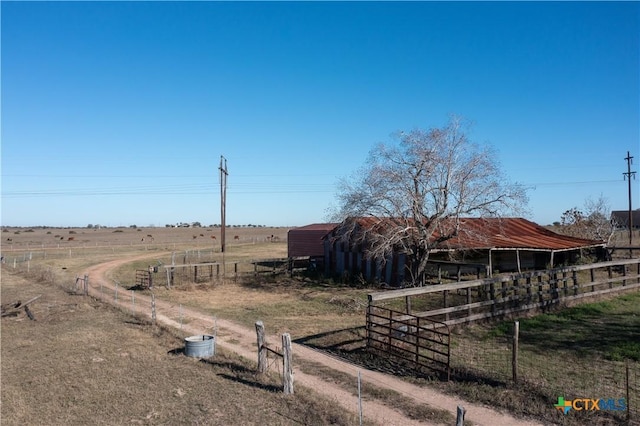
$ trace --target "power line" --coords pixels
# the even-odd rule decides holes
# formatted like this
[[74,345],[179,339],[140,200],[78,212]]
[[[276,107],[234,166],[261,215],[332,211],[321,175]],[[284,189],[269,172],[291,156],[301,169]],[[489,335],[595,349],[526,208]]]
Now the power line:
[[632,214],[632,197],[631,180],[633,176],[634,180],[636,172],[631,170],[631,166],[633,158],[627,150],[627,156],[624,158],[627,162],[627,172],[623,173],[624,178],[628,181],[628,218],[629,240],[629,245],[632,246],[632,231],[633,227]]

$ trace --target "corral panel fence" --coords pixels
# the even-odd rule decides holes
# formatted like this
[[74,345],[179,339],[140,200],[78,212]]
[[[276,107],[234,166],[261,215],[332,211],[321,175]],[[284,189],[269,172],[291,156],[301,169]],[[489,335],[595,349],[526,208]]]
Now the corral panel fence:
[[[377,336],[369,347],[379,350],[373,346],[411,347],[416,344],[410,333],[398,332],[415,325],[418,319],[438,322],[448,326],[471,323],[482,320],[504,318],[517,313],[545,310],[572,301],[578,301],[601,295],[640,289],[640,258],[616,261],[501,276],[485,279],[387,291],[369,294],[369,304],[367,312],[367,336]],[[625,399],[624,410],[608,410],[596,413],[579,413],[588,424],[605,418],[621,424],[640,425],[640,363],[631,360],[619,361],[600,359],[596,362],[573,357],[569,360],[549,350],[544,344],[518,348],[513,336],[503,335],[468,338],[463,335],[454,335],[449,344],[451,377],[455,380],[469,380],[487,383],[524,386],[539,397],[551,401],[561,396],[568,400],[574,398]],[[533,341],[535,336],[526,336],[534,330],[521,333],[520,340]],[[368,319],[371,312],[383,312],[376,321]],[[387,351],[391,358],[398,356],[399,350]]]
[[393,357],[402,363],[419,372],[425,369],[435,373],[449,381],[450,374],[450,333],[449,328],[446,324],[426,318],[403,314],[393,310],[369,305],[366,317],[367,347],[388,357]]
[[[188,263],[163,265],[166,276],[166,283],[168,287],[181,284],[194,283],[219,282],[227,278],[236,280],[240,277],[263,275],[278,275],[288,273],[289,259],[285,258],[280,258],[276,259],[267,259],[242,261],[224,262]],[[185,257],[183,261],[188,262],[188,258]]]
[[369,305],[380,306],[387,304],[402,312],[443,322],[449,325],[466,323],[493,318],[499,318],[516,313],[539,309],[545,310],[563,303],[590,297],[640,288],[640,258],[528,272],[520,274],[508,274],[490,278],[421,287],[408,288],[374,293],[369,294]]

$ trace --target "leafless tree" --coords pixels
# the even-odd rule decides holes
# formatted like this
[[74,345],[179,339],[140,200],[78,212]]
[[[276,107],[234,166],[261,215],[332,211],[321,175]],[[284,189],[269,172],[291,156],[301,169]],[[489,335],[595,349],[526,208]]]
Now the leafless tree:
[[609,244],[614,236],[617,225],[612,217],[610,218],[611,211],[606,198],[602,194],[596,199],[588,198],[585,202],[583,209],[576,207],[570,209],[564,212],[561,219],[559,232],[570,236],[587,239],[600,241],[604,241]]
[[[368,161],[351,179],[342,179],[338,193],[340,211],[333,219],[343,222],[342,235],[346,235],[351,243],[361,245],[368,258],[383,262],[395,251],[404,253],[407,258],[406,267],[413,285],[423,285],[430,250],[465,230],[459,226],[464,217],[500,217],[524,208],[527,202],[526,193],[520,185],[509,183],[502,174],[495,151],[488,145],[482,146],[472,142],[468,136],[469,123],[453,115],[445,126],[426,130],[419,129],[396,134],[397,143],[389,145],[381,144],[371,151]],[[368,227],[357,220],[345,220],[349,218],[366,218]]]

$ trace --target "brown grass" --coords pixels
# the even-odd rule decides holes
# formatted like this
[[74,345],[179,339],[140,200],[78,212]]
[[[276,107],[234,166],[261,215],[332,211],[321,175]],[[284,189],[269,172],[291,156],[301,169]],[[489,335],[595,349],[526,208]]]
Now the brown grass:
[[208,361],[201,361],[181,355],[182,340],[170,331],[154,328],[146,322],[132,317],[85,297],[70,295],[54,285],[27,280],[2,271],[2,301],[25,300],[36,295],[43,295],[31,307],[37,321],[31,321],[24,316],[2,318],[2,406],[1,421],[3,425],[46,424],[211,424],[237,425],[260,424],[287,425],[292,424],[355,424],[357,419],[308,389],[288,397],[278,391],[278,377],[257,376],[252,367],[245,362],[220,351]]

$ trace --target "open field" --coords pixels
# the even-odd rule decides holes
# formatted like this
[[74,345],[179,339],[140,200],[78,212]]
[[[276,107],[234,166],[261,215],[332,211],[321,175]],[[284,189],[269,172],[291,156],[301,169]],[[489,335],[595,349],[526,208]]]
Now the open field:
[[157,327],[89,298],[68,294],[58,287],[4,272],[2,276],[2,301],[25,301],[34,296],[42,295],[31,307],[36,321],[31,321],[24,315],[2,318],[2,403],[1,424],[6,425],[43,424],[55,425],[70,424],[208,424],[232,425],[356,424],[358,419],[309,389],[288,397],[280,392],[277,375],[259,376],[249,363],[218,349],[215,358],[203,361],[181,355],[183,342],[175,332]]
[[[192,249],[220,249],[221,231],[219,227],[176,228],[156,227],[146,227],[90,228],[44,228],[40,227],[24,228],[3,227],[1,234],[2,250],[6,253],[17,250],[36,250],[44,248],[77,249],[77,248],[116,247],[128,246],[146,249],[170,250],[185,247]],[[289,228],[281,227],[227,227],[225,232],[227,246],[261,242],[265,242],[273,236],[274,240],[285,242]]]
[[[554,396],[550,393],[532,399],[532,393],[541,391],[529,383],[516,387],[506,381],[457,381],[442,383],[411,377],[410,373],[396,369],[393,365],[376,360],[364,350],[363,332],[367,295],[374,288],[362,288],[303,277],[272,276],[268,274],[210,282],[181,284],[169,289],[161,285],[154,290],[156,297],[173,304],[194,308],[208,315],[229,319],[250,328],[258,318],[264,321],[271,333],[289,332],[296,341],[349,359],[355,363],[401,375],[408,381],[429,387],[434,386],[451,394],[505,409],[512,413],[524,416],[534,415],[548,424],[581,425],[580,417],[559,417],[549,401]],[[523,364],[535,364],[529,375],[538,376],[555,385],[550,392],[559,391],[561,380],[562,368],[596,365],[601,359],[612,360],[633,355],[638,349],[633,345],[624,345],[624,339],[610,339],[621,330],[631,331],[640,329],[639,312],[611,310],[615,307],[640,305],[634,295],[625,295],[632,303],[613,301],[604,308],[582,308],[589,312],[596,312],[599,316],[586,316],[579,314],[565,314],[561,321],[542,317],[543,325],[525,325],[524,320],[521,330],[522,352],[531,356],[524,355]],[[76,276],[88,266],[108,260],[144,253],[152,255],[153,261],[168,264],[173,253],[208,253],[214,261],[220,259],[220,253],[207,249],[212,243],[199,235],[194,240],[192,228],[167,228],[165,237],[154,236],[154,244],[134,240],[143,232],[146,236],[148,232],[128,229],[115,233],[110,229],[102,235],[100,230],[95,231],[96,240],[80,240],[86,247],[57,249],[37,239],[57,236],[62,230],[36,230],[13,235],[21,239],[8,249],[4,241],[11,232],[3,233],[2,255],[9,259],[17,254],[23,258],[16,268],[25,271],[24,252],[34,252],[30,265],[34,272],[39,267],[45,268],[42,274],[53,275],[70,287]],[[127,337],[129,330],[149,334],[159,347],[149,352],[154,364],[164,355],[174,362],[181,359],[189,366],[194,364],[191,360],[166,353],[167,341],[174,350],[182,344],[176,336],[166,332],[151,331],[143,321],[135,320],[136,325],[125,315],[116,312],[115,322],[128,329],[118,347],[111,350],[110,355],[117,359],[118,348],[130,354],[129,345],[138,351],[136,360],[146,357],[145,347],[153,348],[152,344],[137,334]],[[286,257],[286,229],[255,229],[266,234],[252,237],[251,230],[227,246],[226,261],[245,261],[262,258]],[[496,355],[488,349],[497,347],[497,342],[507,342],[508,325],[498,325],[477,329],[460,329],[454,339],[466,345],[460,356],[470,360],[484,357],[489,360]],[[253,388],[272,390],[275,382],[262,382],[252,374],[244,363],[227,356],[222,364],[231,365],[231,371],[216,372],[217,377],[244,374],[232,382]],[[69,317],[72,322],[47,331],[47,335],[71,334],[77,323],[89,328],[88,323],[113,323],[113,319],[90,320],[90,316],[105,309],[89,306],[73,311],[88,313],[86,317]],[[132,422],[146,424],[171,423],[176,419],[162,410],[156,420],[154,408],[144,405],[132,414]],[[26,396],[29,388],[19,375],[5,376],[5,338],[20,340],[26,329],[18,328],[16,334],[5,336],[7,319],[3,319],[2,349],[3,361],[3,421],[5,410],[5,377],[12,377]],[[129,290],[133,285],[136,269],[146,268],[150,261],[141,261],[117,269],[110,278]],[[86,350],[90,354],[97,350],[97,357],[107,359],[99,353],[101,343],[83,343],[71,350],[46,348],[45,353],[61,353],[54,370],[66,367],[64,358]],[[316,423],[287,415],[285,419],[266,418],[267,424],[296,424],[296,420],[308,424],[328,424],[333,416],[329,411],[317,414],[322,421]],[[3,303],[10,297],[28,298],[17,293],[5,293],[26,287],[24,281],[11,287],[5,284],[9,274],[2,274],[2,295]],[[95,332],[96,342],[112,338],[105,331],[91,330],[85,332],[81,330],[76,335],[89,336]],[[592,379],[600,372],[587,367],[580,377]],[[204,404],[204,416],[216,411],[214,407],[196,399],[194,404]],[[35,326],[30,321],[23,319],[10,326]],[[266,238],[280,231],[284,237],[275,242]],[[194,417],[186,423],[206,423],[205,417]],[[164,383],[180,379],[163,372]],[[343,420],[337,420],[335,424],[353,424],[353,416]],[[154,379],[141,375],[140,383],[150,380],[148,388],[153,387]],[[616,419],[598,419],[599,424],[615,424]],[[29,406],[30,402],[6,400],[14,405]],[[96,404],[84,399],[77,399],[77,405]],[[550,363],[560,366],[560,370],[549,373]],[[22,363],[9,366],[12,370],[27,368]],[[80,361],[73,361],[69,364],[76,369],[81,369]],[[20,351],[6,353],[9,357],[19,358]],[[318,370],[314,365],[301,365],[301,369]],[[72,380],[61,374],[63,387]],[[80,297],[67,295],[74,304]],[[150,294],[148,290],[134,290],[139,294]],[[506,368],[499,363],[488,368]],[[69,390],[81,389],[80,385],[74,384]],[[500,355],[508,361],[508,350]],[[12,271],[12,265],[7,263],[3,268]],[[228,402],[229,410],[234,411],[233,402]],[[37,252],[49,253],[38,259]],[[145,369],[150,369],[149,363],[141,362]],[[31,363],[45,362],[35,357]],[[537,336],[532,330],[545,330]],[[43,335],[43,342],[53,340]],[[221,420],[218,424],[235,424]],[[177,398],[173,393],[164,397]],[[427,412],[415,416],[429,416]],[[313,412],[313,408],[301,408]],[[90,234],[94,230],[83,230]],[[224,384],[216,382],[218,388]],[[59,257],[52,254],[59,251]],[[510,374],[507,367],[504,374]],[[597,395],[576,395],[588,397]]]

